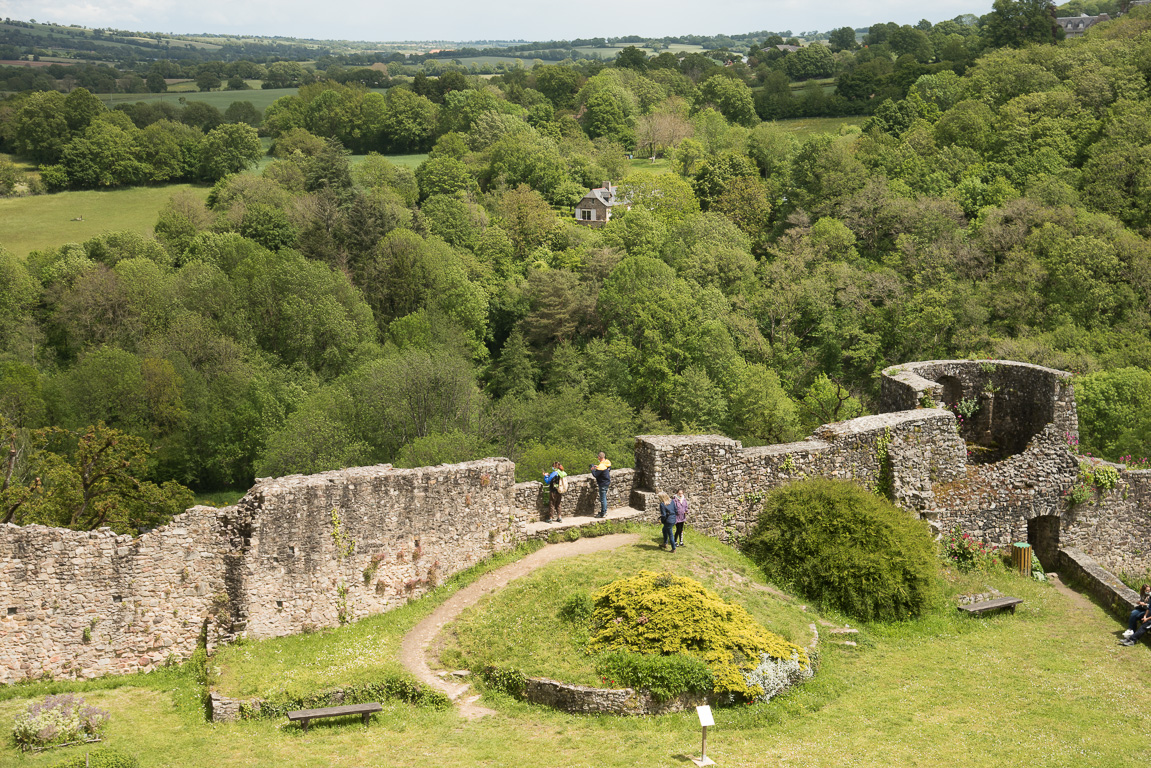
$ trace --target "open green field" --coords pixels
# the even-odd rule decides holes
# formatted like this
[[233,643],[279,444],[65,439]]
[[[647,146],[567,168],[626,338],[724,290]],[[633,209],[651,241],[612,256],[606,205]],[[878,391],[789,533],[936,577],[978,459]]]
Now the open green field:
[[[385,156],[393,164],[410,168],[414,170],[427,159],[427,153],[421,154],[395,155]],[[367,157],[365,156],[353,156],[352,161],[356,163],[356,157]]]
[[636,157],[627,163],[630,169],[629,173],[659,173],[672,172],[669,161],[665,157],[657,158],[653,163],[649,157]]
[[[959,615],[951,602],[918,622],[862,626],[854,647],[839,645],[823,635],[821,668],[814,679],[765,705],[715,709],[716,727],[709,729],[708,754],[721,766],[974,766],[1107,767],[1127,764],[1144,748],[1151,719],[1146,687],[1151,648],[1120,648],[1115,641],[1122,624],[1083,597],[1004,572],[950,579],[948,593],[986,591],[989,585],[1026,600],[1016,613],[977,619]],[[469,722],[452,710],[441,711],[388,701],[366,729],[356,721],[317,721],[306,735],[282,719],[213,725],[205,722],[197,682],[186,668],[78,685],[88,702],[111,711],[107,745],[138,755],[142,766],[410,766],[425,767],[517,766],[614,767],[686,765],[699,748],[699,728],[695,712],[644,718],[575,716],[527,705],[498,694],[485,694],[481,702],[497,714]],[[248,671],[273,679],[276,657],[317,651],[357,675],[363,664],[394,664],[395,641],[450,590],[450,586],[395,612],[340,629],[300,637],[312,643],[305,652],[286,648],[290,638],[234,646],[227,655],[248,665],[242,668],[217,655],[208,666],[227,665],[232,680]],[[33,700],[61,686],[33,685],[0,690],[0,722],[8,723]],[[84,750],[74,746],[22,757],[7,740],[0,747],[0,764],[41,768]],[[606,563],[625,570],[638,555],[625,547],[606,560],[587,558],[585,576]],[[660,553],[667,568],[692,574],[691,539],[683,553]],[[556,589],[578,574],[556,571]],[[372,621],[375,631],[358,628]]]
[[188,90],[182,92],[176,90],[176,85],[168,93],[154,94],[99,94],[100,99],[111,107],[123,103],[148,102],[158,100],[179,103],[180,99],[207,103],[223,111],[235,101],[250,101],[257,110],[263,111],[277,99],[286,95],[297,95],[298,88],[274,89],[256,89],[237,91],[213,91],[201,93],[196,89],[195,84],[190,82]]
[[[0,199],[0,244],[22,258],[33,250],[57,246],[70,242],[80,242],[106,231],[131,231],[149,233],[156,221],[158,212],[171,196],[184,189],[205,198],[210,190],[208,186],[188,185],[169,185],[158,187],[140,187],[102,191],[70,191],[47,195]],[[71,220],[83,216],[82,222]]]
[[[606,46],[582,46],[573,49],[583,54],[593,54],[603,58],[615,58],[623,49],[634,45],[627,43],[621,43],[616,45]],[[657,50],[641,45],[635,45],[640,50],[650,55],[663,52],[665,50],[675,53],[684,53],[701,52],[705,50],[703,46],[691,44],[672,44],[665,48]]]
[[847,117],[800,118],[776,121],[776,124],[801,138],[822,133],[839,134],[841,127],[854,125],[860,127],[867,118],[858,116]]

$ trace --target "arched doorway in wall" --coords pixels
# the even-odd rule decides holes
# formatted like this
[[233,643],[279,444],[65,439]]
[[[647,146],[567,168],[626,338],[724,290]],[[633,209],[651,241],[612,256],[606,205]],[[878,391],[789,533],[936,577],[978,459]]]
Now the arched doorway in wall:
[[1028,542],[1032,547],[1034,556],[1038,558],[1045,570],[1051,571],[1057,567],[1058,554],[1060,547],[1060,517],[1056,515],[1045,515],[1033,518],[1028,521]]
[[936,380],[942,387],[942,396],[945,405],[949,407],[954,406],[963,398],[964,392],[963,384],[958,378],[948,375],[941,375]]

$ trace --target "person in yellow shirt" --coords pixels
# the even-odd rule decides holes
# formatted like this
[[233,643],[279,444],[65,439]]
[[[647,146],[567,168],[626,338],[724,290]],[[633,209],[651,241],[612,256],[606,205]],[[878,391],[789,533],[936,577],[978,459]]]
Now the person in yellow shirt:
[[607,494],[611,481],[610,472],[611,462],[606,458],[606,454],[602,451],[598,453],[598,464],[589,465],[592,475],[596,479],[599,491],[601,511],[596,517],[601,518],[605,518],[607,511]]

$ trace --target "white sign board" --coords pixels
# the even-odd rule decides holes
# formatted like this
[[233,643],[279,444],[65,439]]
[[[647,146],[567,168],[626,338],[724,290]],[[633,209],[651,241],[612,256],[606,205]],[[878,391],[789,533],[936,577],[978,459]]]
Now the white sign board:
[[706,705],[696,706],[698,716],[700,721],[700,725],[705,727],[714,726],[714,721],[710,706]]

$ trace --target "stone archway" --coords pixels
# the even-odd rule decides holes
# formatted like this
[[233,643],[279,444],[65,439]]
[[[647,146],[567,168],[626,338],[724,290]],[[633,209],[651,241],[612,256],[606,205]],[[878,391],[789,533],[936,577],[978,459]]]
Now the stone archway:
[[1027,529],[1027,539],[1033,550],[1034,556],[1038,558],[1046,571],[1056,570],[1060,545],[1060,528],[1061,518],[1057,515],[1042,515],[1028,520]]
[[942,395],[944,404],[950,407],[956,405],[963,398],[964,392],[963,384],[957,377],[949,375],[942,375],[937,378],[937,382],[942,386]]

